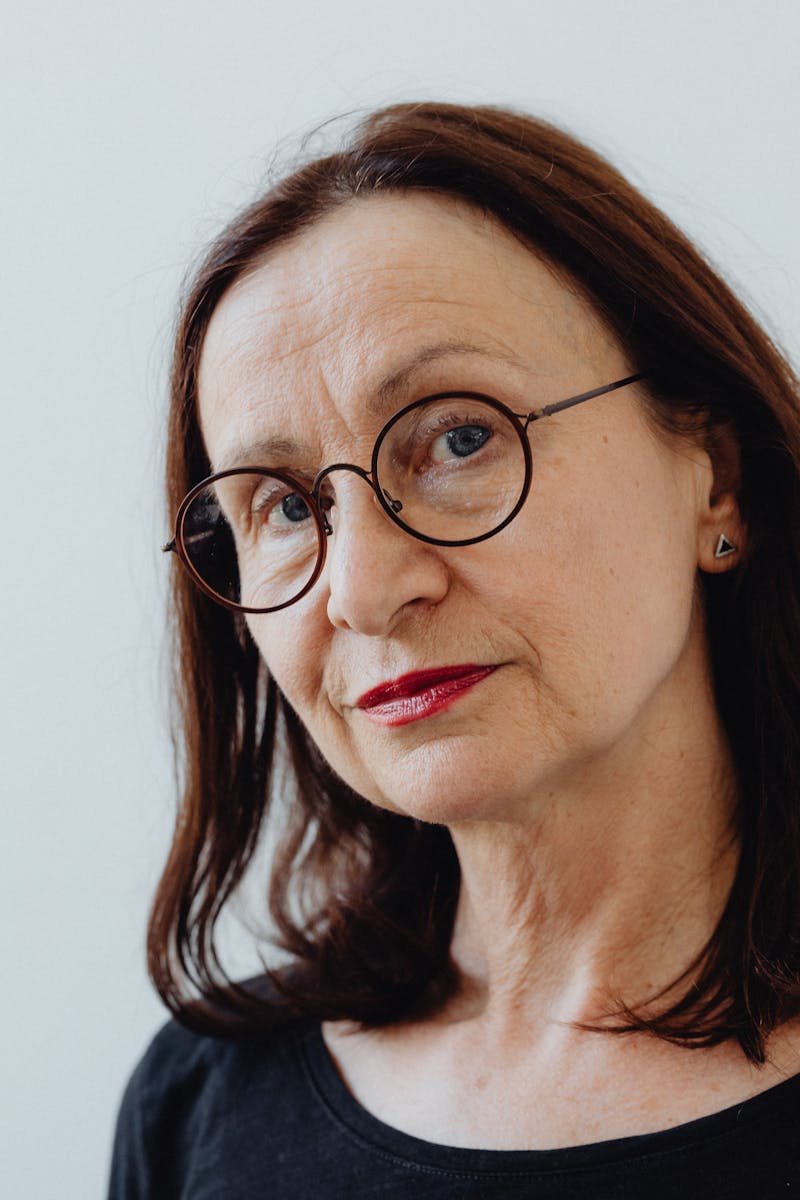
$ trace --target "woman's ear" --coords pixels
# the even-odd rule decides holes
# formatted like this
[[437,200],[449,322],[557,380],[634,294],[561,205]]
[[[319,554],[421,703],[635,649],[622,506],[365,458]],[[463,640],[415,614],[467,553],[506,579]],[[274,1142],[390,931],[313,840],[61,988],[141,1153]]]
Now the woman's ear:
[[722,573],[742,563],[746,541],[746,530],[740,511],[739,500],[741,485],[741,465],[738,439],[729,426],[716,426],[707,432],[704,447],[710,459],[712,471],[711,476],[706,482],[700,500],[698,527],[698,567],[709,573]]

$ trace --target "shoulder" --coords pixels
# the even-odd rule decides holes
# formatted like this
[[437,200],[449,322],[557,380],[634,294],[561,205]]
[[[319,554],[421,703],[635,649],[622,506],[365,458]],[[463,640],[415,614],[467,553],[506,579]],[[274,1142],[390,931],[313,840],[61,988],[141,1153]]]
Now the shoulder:
[[195,1032],[172,1019],[165,1024],[154,1037],[134,1069],[125,1092],[123,1106],[134,1104],[146,1107],[151,1114],[168,1101],[171,1107],[184,1094],[194,1102],[203,1102],[209,1087],[213,1087],[236,1070],[237,1051],[241,1046],[241,1040],[232,1040]]
[[766,1047],[766,1062],[761,1071],[765,1077],[771,1076],[776,1083],[784,1079],[800,1075],[800,1017],[795,1017],[780,1026],[768,1039]]
[[[202,1167],[203,1151],[216,1158],[221,1138],[229,1145],[233,1133],[242,1134],[250,1124],[249,1114],[258,1113],[262,1119],[282,1099],[303,1085],[298,1044],[309,1030],[309,1021],[288,1021],[267,1032],[224,1037],[197,1033],[170,1019],[154,1037],[130,1077],[120,1105],[112,1157],[110,1198],[121,1198],[174,1196],[183,1193],[189,1171]],[[234,1113],[238,1130],[230,1129]]]

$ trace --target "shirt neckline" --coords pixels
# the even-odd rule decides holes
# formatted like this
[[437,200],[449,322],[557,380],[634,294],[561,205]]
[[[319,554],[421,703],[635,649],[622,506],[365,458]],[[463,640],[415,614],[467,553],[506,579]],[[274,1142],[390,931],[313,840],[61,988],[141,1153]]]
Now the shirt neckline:
[[605,1141],[551,1149],[523,1150],[477,1149],[451,1146],[421,1139],[394,1128],[370,1113],[350,1092],[343,1081],[325,1043],[320,1022],[315,1021],[305,1026],[298,1043],[303,1066],[312,1086],[331,1117],[356,1141],[409,1166],[462,1175],[493,1175],[514,1176],[572,1171],[683,1153],[692,1147],[701,1150],[714,1140],[739,1134],[743,1126],[772,1115],[777,1107],[800,1100],[800,1074],[794,1075],[749,1099],[716,1112],[667,1129]]

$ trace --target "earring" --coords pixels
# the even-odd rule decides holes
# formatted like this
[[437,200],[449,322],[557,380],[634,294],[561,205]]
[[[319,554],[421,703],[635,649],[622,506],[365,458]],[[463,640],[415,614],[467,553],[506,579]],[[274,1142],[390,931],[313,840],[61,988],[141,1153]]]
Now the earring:
[[725,557],[736,552],[738,547],[731,542],[725,535],[721,533],[717,544],[714,556],[717,559]]

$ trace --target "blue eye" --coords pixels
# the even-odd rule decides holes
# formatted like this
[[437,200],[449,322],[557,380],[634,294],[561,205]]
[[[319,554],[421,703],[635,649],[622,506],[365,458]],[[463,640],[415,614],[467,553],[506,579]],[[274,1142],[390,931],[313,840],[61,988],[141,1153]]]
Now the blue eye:
[[473,454],[484,446],[491,436],[490,430],[483,426],[473,425],[464,425],[449,431],[445,436],[448,448],[453,454],[460,458],[464,458]]
[[281,510],[284,517],[291,522],[299,522],[303,521],[309,517],[309,510],[306,503],[298,493],[291,493],[283,498],[281,505]]
[[251,519],[262,535],[279,535],[298,530],[301,524],[308,524],[311,514],[307,503],[302,494],[288,489],[288,485],[283,481],[274,480],[263,485],[251,501]]

